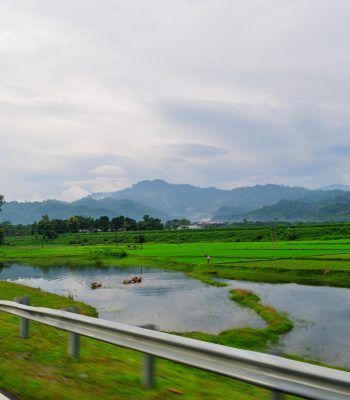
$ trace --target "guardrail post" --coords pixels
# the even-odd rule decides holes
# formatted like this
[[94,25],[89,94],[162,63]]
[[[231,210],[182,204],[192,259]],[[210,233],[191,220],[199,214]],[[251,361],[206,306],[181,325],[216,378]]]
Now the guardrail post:
[[276,391],[273,391],[272,390],[270,399],[273,400],[284,400],[285,398],[285,397],[284,393]]
[[[24,339],[28,338],[29,334],[29,319],[22,317],[20,317],[20,338]],[[25,305],[30,305],[30,298],[28,297],[17,297],[13,300],[16,302]]]
[[[69,332],[69,336],[68,353],[73,359],[77,360],[79,359],[80,347],[80,335],[76,333],[72,332]],[[77,307],[68,307],[63,309],[66,311],[79,314],[81,310]]]
[[[274,390],[272,390],[271,393],[270,399],[273,400],[284,400],[285,398],[285,394],[282,392]],[[277,356],[282,356],[282,353],[280,349],[276,348],[271,350],[267,353],[269,354]]]
[[[155,384],[155,378],[154,380],[155,372],[155,357],[149,354],[145,353],[143,362],[142,371],[143,386],[146,388],[153,388]],[[152,330],[156,330],[156,326],[153,324],[150,324],[141,326],[143,328]]]

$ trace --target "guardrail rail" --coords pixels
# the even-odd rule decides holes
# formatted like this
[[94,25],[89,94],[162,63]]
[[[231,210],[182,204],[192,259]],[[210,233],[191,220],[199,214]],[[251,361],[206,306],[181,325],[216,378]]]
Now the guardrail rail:
[[77,310],[68,309],[68,311],[38,307],[30,307],[27,298],[17,298],[16,302],[6,301],[0,301],[0,310],[21,317],[20,337],[24,338],[29,336],[29,319],[63,330],[70,332],[69,352],[74,358],[79,358],[79,334],[105,342],[145,353],[144,386],[149,387],[153,385],[153,366],[152,357],[158,357],[191,366],[236,379],[271,390],[273,399],[282,399],[284,393],[294,395],[308,399],[331,400],[341,400],[350,399],[350,373],[333,369],[287,359],[273,355],[219,345],[165,333],[145,328],[132,326],[77,314]]

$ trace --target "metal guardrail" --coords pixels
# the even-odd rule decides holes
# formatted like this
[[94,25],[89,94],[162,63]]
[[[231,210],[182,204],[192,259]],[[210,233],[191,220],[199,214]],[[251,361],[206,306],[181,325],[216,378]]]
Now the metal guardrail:
[[[0,310],[9,313],[22,317],[22,328],[26,320],[32,320],[67,331],[71,333],[85,336],[116,345],[142,352],[148,355],[159,357],[250,383],[274,391],[274,398],[279,398],[279,393],[291,394],[308,399],[331,400],[350,400],[350,373],[287,359],[272,355],[218,345],[156,331],[108,321],[60,310],[29,306],[9,301],[0,301]],[[28,335],[28,325],[24,333]]]

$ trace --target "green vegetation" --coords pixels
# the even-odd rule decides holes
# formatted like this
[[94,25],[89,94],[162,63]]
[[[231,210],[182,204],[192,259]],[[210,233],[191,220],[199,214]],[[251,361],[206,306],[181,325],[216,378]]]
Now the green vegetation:
[[[175,399],[179,397],[192,400],[203,399],[232,398],[239,400],[269,399],[270,394],[266,391],[247,384],[163,360],[157,360],[156,369],[156,388],[151,390],[143,390],[140,380],[141,354],[86,338],[82,338],[80,361],[74,361],[67,356],[68,333],[31,321],[29,338],[25,340],[18,338],[19,318],[10,314],[0,313],[0,352],[1,356],[0,371],[0,387],[25,400],[42,400],[51,399],[74,400],[78,398],[84,400],[99,398],[104,399]],[[59,308],[75,305],[80,307],[85,314],[95,316],[97,312],[92,308],[67,298],[45,293],[39,290],[0,281],[1,298],[11,300],[17,296],[30,296],[32,305]],[[257,301],[252,304],[250,299],[246,305],[255,309],[260,307]],[[269,322],[267,331],[279,317],[273,316]]]
[[301,221],[305,222],[326,221],[350,221],[350,193],[340,190],[310,190],[300,187],[291,187],[267,184],[229,190],[224,190],[212,188],[203,188],[187,185],[170,184],[160,180],[153,181],[143,181],[121,191],[92,195],[70,203],[53,200],[20,203],[16,202],[8,202],[4,207],[3,220],[18,224],[30,224],[39,220],[44,215],[48,215],[50,219],[65,218],[80,215],[87,217],[99,218],[103,215],[112,219],[121,214],[133,219],[139,219],[146,214],[155,216],[165,221],[173,218],[180,219],[187,218],[193,220],[198,215],[204,215],[217,221],[235,222],[242,221]]
[[309,222],[332,221],[349,221],[350,217],[350,193],[342,191],[313,191],[309,196],[296,199],[288,199],[284,197],[275,202],[267,204],[267,199],[264,199],[265,204],[250,211],[244,212],[239,208],[226,205],[221,207],[215,212],[214,219],[226,221],[238,221],[244,219],[254,221],[285,221],[293,222],[298,221]]
[[[2,227],[0,225],[0,245],[2,245],[4,241],[4,232]],[[1,213],[1,208],[5,201],[4,198],[4,196],[0,194],[0,211]]]
[[[132,240],[128,243],[101,241],[105,244],[93,245],[82,242],[69,245],[52,244],[22,245],[9,244],[7,237],[7,245],[0,247],[0,263],[19,262],[46,267],[50,264],[75,266],[110,266],[149,265],[182,271],[209,284],[224,285],[218,278],[239,279],[273,282],[291,282],[350,287],[350,239],[329,240],[262,242],[229,241],[157,243]],[[118,398],[123,399],[172,399],[178,396],[171,388],[179,390],[183,398],[194,399],[206,398],[267,399],[268,393],[240,382],[219,377],[161,360],[157,364],[157,388],[146,392],[141,389],[139,371],[141,358],[139,354],[87,339],[83,340],[82,360],[78,362],[72,361],[66,356],[66,333],[34,324],[29,341],[17,339],[18,321],[16,317],[0,314],[0,349],[3,359],[0,368],[0,386],[15,394],[25,393],[24,399],[55,398],[55,394],[63,390],[62,399]],[[227,330],[217,335],[212,335],[196,332],[187,333],[188,336],[221,344],[262,351],[269,342],[293,328],[287,317],[268,306],[260,304],[259,298],[253,293],[243,290],[235,290],[230,293],[233,300],[256,311],[266,322],[267,326],[261,329],[244,328]],[[3,282],[0,284],[1,298],[11,299],[16,296],[29,295],[32,299],[32,304],[60,308],[73,304],[72,299],[67,299]],[[85,235],[91,242],[98,238],[113,238],[113,233]],[[168,231],[177,235],[189,234],[196,238],[197,232]],[[80,304],[86,314],[94,315],[95,311]],[[156,235],[161,233],[150,231],[142,235]],[[218,231],[204,231],[197,233],[202,235]],[[12,370],[20,372],[16,375],[7,373]],[[205,254],[212,256],[209,264]],[[339,230],[349,227],[338,225]],[[25,376],[22,382],[17,376]],[[246,228],[243,232],[249,232],[251,228]],[[190,377],[184,381],[183,375]]]
[[[273,282],[292,282],[308,284],[350,287],[350,242],[346,238],[341,240],[313,241],[297,241],[273,243],[269,242],[206,242],[175,244],[142,242],[136,244],[78,245],[14,246],[5,245],[0,248],[0,262],[20,261],[38,265],[56,264],[63,265],[90,265],[94,266],[111,265],[148,265],[179,270],[205,282],[214,284],[213,278],[221,278]],[[208,254],[212,257],[209,264],[204,254]]]
[[232,329],[226,330],[217,335],[213,335],[197,332],[186,333],[186,336],[198,339],[229,346],[244,348],[257,351],[265,350],[268,342],[276,342],[279,336],[288,332],[293,328],[292,322],[284,315],[278,312],[272,307],[266,305],[260,304],[260,298],[255,294],[249,290],[241,289],[230,290],[232,300],[243,306],[254,310],[268,325],[264,328],[260,329],[246,328]]
[[[332,240],[350,238],[350,223],[298,224],[287,224],[271,225],[246,222],[229,227],[221,228],[189,229],[166,229],[152,230],[153,224],[159,224],[159,220],[145,215],[143,220],[137,223],[121,216],[110,220],[112,232],[86,232],[90,229],[94,230],[94,225],[97,221],[99,228],[105,221],[102,216],[98,221],[88,217],[73,217],[67,220],[48,220],[44,217],[36,224],[27,226],[4,223],[0,224],[4,231],[6,244],[11,246],[16,245],[76,245],[80,246],[102,244],[138,244],[141,233],[145,243],[162,243],[177,244],[207,242],[256,242],[287,241],[294,242],[309,240]],[[78,233],[78,227],[84,231]],[[78,226],[76,218],[80,221]]]

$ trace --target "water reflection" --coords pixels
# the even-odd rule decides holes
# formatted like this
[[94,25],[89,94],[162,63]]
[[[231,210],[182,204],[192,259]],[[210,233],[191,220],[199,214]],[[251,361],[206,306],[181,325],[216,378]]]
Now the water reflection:
[[[217,333],[228,328],[246,326],[261,327],[265,324],[253,311],[240,307],[230,300],[226,289],[207,286],[181,273],[143,267],[141,284],[122,285],[123,280],[140,274],[140,268],[85,268],[49,267],[43,268],[14,264],[5,266],[0,273],[0,279],[21,283],[29,286],[38,287],[44,290],[66,296],[70,295],[79,300],[96,307],[101,318],[135,325],[156,324],[161,330],[174,331],[199,331]],[[101,282],[103,287],[92,291],[90,286],[91,282]]]
[[231,286],[249,289],[258,294],[264,304],[270,304],[280,311],[286,312],[294,324],[294,329],[280,340],[278,347],[283,353],[294,354],[306,358],[320,361],[339,366],[350,367],[350,347],[349,343],[350,325],[350,290],[345,288],[311,286],[294,284],[273,284],[223,280]]
[[[21,283],[65,296],[72,295],[76,299],[96,307],[101,318],[136,325],[154,323],[162,330],[175,331],[189,331],[196,330],[206,332],[217,333],[228,328],[246,326],[261,327],[265,324],[254,312],[240,307],[228,298],[228,288],[218,288],[205,285],[180,273],[149,268],[144,268],[142,274],[143,280],[141,284],[123,285],[122,281],[140,273],[140,268],[105,268],[37,267],[3,264],[0,268],[0,279]],[[350,367],[350,348],[348,339],[350,331],[350,290],[342,288],[322,287],[292,284],[272,284],[225,280],[230,286],[251,289],[259,295],[264,304],[270,304],[280,311],[285,311],[293,321],[294,329],[282,338],[278,345],[282,352],[320,361],[339,366]],[[102,282],[102,289],[91,290],[90,285],[93,281]]]

